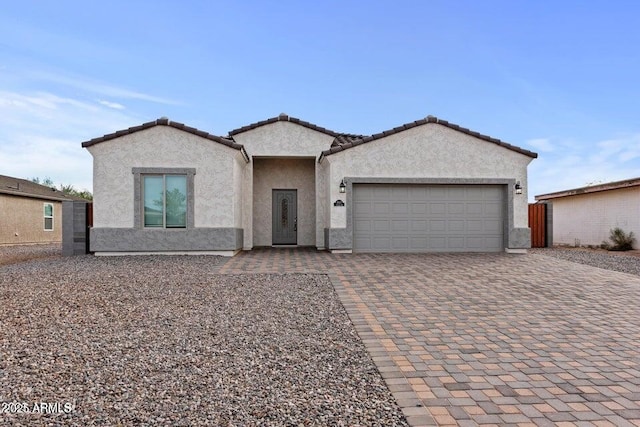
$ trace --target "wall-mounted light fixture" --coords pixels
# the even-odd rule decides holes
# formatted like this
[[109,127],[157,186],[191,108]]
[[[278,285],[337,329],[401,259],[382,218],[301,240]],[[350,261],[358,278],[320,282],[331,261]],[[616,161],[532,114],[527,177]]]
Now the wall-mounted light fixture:
[[522,194],[522,187],[520,183],[520,181],[517,181],[514,187],[515,189],[515,194]]
[[339,192],[341,193],[345,193],[346,191],[346,185],[344,181],[344,179],[343,178],[339,186]]

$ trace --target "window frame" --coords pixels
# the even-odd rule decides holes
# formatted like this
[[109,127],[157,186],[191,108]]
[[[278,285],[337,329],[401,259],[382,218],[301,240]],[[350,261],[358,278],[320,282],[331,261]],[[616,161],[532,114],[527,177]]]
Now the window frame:
[[186,219],[188,211],[188,206],[185,200],[185,213],[184,226],[181,225],[177,226],[168,226],[167,223],[167,177],[181,177],[185,179],[185,198],[186,196],[186,190],[188,178],[186,174],[141,174],[143,189],[142,187],[143,199],[144,201],[146,198],[146,178],[152,177],[154,178],[162,178],[162,192],[161,190],[162,198],[162,224],[157,226],[151,225],[147,225],[146,220],[146,204],[143,203],[143,228],[182,229],[187,228],[187,223]]
[[[183,231],[189,229],[194,228],[194,177],[196,173],[196,168],[132,168],[132,173],[134,177],[134,228],[146,230]],[[167,175],[172,176],[186,176],[186,190],[187,194],[186,207],[186,227],[166,227],[166,208],[165,204],[166,178]],[[145,226],[144,209],[144,176],[163,176],[163,223],[162,227]]]
[[[54,227],[55,209],[54,205],[55,204],[46,202],[44,203],[43,204],[43,230],[47,232],[51,232],[54,231],[55,225]],[[49,217],[46,213],[46,210],[47,206],[51,206],[51,214]],[[51,227],[49,230],[47,227],[47,219],[51,219]]]

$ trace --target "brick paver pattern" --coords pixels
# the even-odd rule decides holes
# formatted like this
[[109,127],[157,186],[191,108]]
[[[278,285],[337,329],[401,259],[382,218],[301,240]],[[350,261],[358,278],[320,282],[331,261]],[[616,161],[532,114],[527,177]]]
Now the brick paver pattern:
[[311,249],[264,249],[241,253],[219,268],[221,273],[320,273],[329,275],[343,304],[373,360],[411,425],[505,425],[532,426],[555,425],[640,426],[640,278],[534,254],[332,254]]

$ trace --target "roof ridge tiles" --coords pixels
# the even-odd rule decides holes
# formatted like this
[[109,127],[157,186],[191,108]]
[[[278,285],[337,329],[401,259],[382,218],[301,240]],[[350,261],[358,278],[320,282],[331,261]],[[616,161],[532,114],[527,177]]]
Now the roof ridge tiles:
[[373,134],[354,141],[350,144],[338,144],[330,149],[322,152],[321,157],[341,151],[352,147],[358,145],[379,139],[419,126],[430,123],[438,124],[480,139],[490,142],[533,158],[537,157],[536,153],[505,142],[497,138],[491,137],[476,131],[471,130],[438,118],[429,114],[426,118],[420,119],[394,128],[389,130]]
[[185,125],[184,123],[172,121],[165,117],[163,117],[156,120],[144,123],[140,125],[134,126],[108,134],[81,143],[84,148],[113,139],[157,126],[167,126],[187,132],[206,139],[214,141],[238,150],[242,150],[245,148],[240,144],[236,143],[232,138],[214,135],[190,126]]

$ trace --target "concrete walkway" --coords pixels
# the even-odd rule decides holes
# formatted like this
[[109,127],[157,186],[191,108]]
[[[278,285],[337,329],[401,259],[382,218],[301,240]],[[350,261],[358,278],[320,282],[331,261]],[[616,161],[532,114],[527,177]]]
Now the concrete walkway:
[[640,426],[640,277],[595,268],[538,255],[476,254],[370,254],[334,255],[309,249],[284,249],[243,252],[219,268],[221,273],[295,272],[328,274],[367,349],[411,425],[415,426],[432,425],[553,425]]

